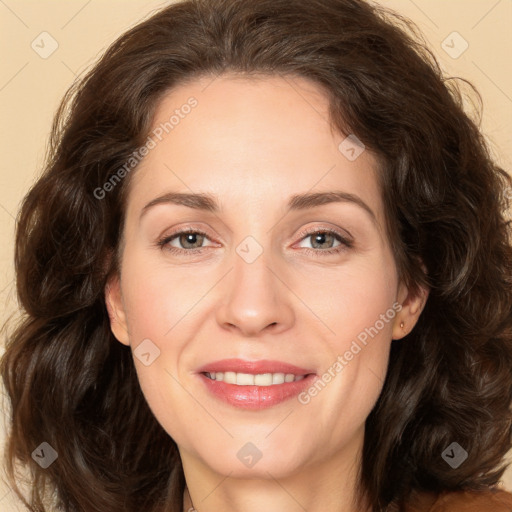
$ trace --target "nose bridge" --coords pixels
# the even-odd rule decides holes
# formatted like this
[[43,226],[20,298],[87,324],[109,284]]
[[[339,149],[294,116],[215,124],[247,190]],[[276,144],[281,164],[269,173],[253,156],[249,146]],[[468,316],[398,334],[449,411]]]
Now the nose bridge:
[[237,245],[233,257],[233,270],[229,279],[222,306],[219,311],[219,322],[236,326],[246,334],[256,334],[270,325],[277,324],[284,326],[290,322],[292,318],[291,306],[288,301],[286,289],[276,276],[273,268],[271,250],[253,237],[249,235]]

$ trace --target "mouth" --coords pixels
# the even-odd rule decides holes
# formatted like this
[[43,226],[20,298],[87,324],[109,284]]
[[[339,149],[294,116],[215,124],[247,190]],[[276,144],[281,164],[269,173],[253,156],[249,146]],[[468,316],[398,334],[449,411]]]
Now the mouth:
[[204,372],[203,375],[212,380],[229,384],[235,384],[239,386],[268,386],[279,385],[285,383],[296,382],[304,379],[307,375],[297,375],[290,373],[263,373],[259,374],[239,373],[231,371],[225,372]]
[[236,359],[230,359],[208,364],[199,370],[198,375],[205,386],[207,392],[223,402],[240,409],[259,410],[277,405],[294,397],[313,383],[316,377],[316,372],[286,363],[277,361],[261,361],[253,362]]

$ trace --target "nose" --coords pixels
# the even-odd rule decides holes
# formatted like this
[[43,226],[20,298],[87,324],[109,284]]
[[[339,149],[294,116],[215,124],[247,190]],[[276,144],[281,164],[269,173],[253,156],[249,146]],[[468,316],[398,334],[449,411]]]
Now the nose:
[[222,286],[222,297],[217,312],[217,322],[225,329],[236,330],[244,336],[250,337],[257,336],[266,330],[275,333],[281,332],[291,327],[294,321],[293,298],[293,293],[286,284],[286,276],[283,270],[272,264],[271,258],[264,251],[256,260],[249,263],[237,254],[234,255],[233,269],[223,281]]

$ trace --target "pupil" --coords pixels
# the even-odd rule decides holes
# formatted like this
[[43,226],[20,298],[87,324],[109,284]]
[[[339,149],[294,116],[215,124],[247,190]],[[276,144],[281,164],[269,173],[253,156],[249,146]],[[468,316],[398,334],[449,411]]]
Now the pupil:
[[328,233],[320,233],[315,235],[315,243],[321,245],[326,243],[325,237],[330,235],[326,234]]
[[189,244],[193,246],[196,244],[197,244],[197,240],[194,240],[200,235],[192,233],[190,233],[184,235],[185,239],[185,245],[186,247],[188,243]]

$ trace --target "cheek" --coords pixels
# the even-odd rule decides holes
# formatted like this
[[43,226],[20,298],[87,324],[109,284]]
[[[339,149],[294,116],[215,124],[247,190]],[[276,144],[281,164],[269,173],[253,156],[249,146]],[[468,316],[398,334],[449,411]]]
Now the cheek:
[[315,279],[310,278],[300,284],[295,288],[308,307],[322,320],[323,326],[322,330],[337,351],[348,349],[350,342],[358,337],[361,332],[360,338],[364,338],[364,333],[377,323],[377,329],[382,337],[391,336],[392,328],[392,320],[396,314],[396,309],[392,308],[396,300],[397,278],[393,262],[385,259],[380,260],[376,258],[361,261],[335,270],[328,273],[318,273]]
[[180,383],[184,376],[178,371],[188,336],[185,332],[193,321],[193,311],[190,306],[197,301],[197,291],[192,290],[186,283],[187,278],[174,270],[149,263],[145,255],[138,256],[137,251],[132,251],[123,261],[122,280],[123,299],[131,346],[140,387],[152,412],[169,435],[177,442],[181,441],[185,433],[182,417],[175,411],[188,411],[190,407],[190,397]]
[[355,338],[361,333],[365,332],[374,325],[384,335],[391,333],[392,322],[388,321],[394,317],[395,313],[392,306],[396,297],[395,287],[385,275],[372,272],[368,269],[352,281],[346,281],[344,291],[337,299],[338,310],[337,325],[342,333],[349,331],[351,336]]
[[211,277],[200,275],[196,272],[152,262],[134,252],[123,263],[122,284],[123,296],[131,343],[134,344],[147,337],[163,341],[172,338],[172,330],[185,318],[194,314],[194,307],[211,285]]
[[338,278],[333,279],[325,318],[332,332],[325,340],[329,340],[325,349],[329,354],[324,371],[330,373],[326,377],[332,384],[331,388],[333,392],[326,400],[333,400],[331,406],[336,407],[340,398],[362,421],[368,413],[379,394],[386,374],[393,327],[396,315],[402,307],[396,300],[396,273],[392,261],[383,259],[380,263],[376,261],[362,264],[346,272],[340,272]]

